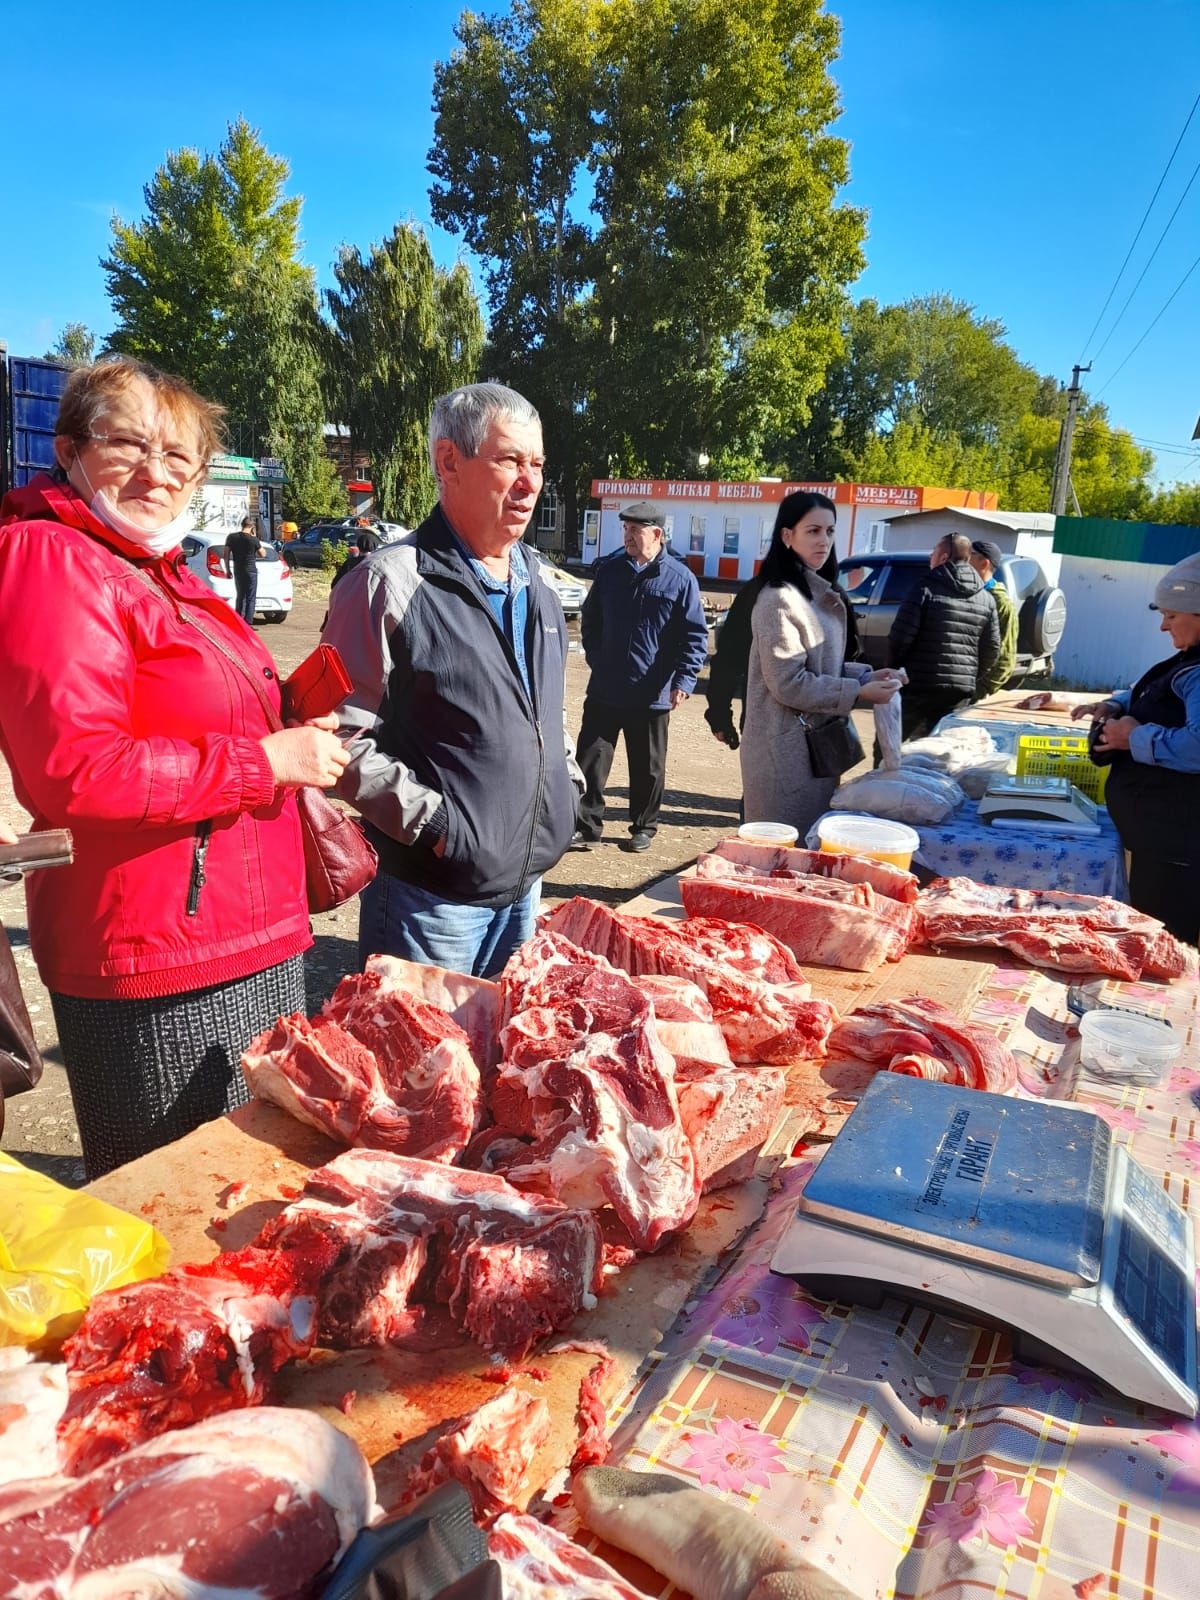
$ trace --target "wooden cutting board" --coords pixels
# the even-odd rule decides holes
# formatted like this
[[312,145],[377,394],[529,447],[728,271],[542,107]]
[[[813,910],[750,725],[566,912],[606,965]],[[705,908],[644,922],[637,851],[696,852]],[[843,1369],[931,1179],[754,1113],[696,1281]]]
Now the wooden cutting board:
[[[89,1185],[89,1192],[152,1222],[171,1244],[174,1264],[209,1261],[224,1250],[241,1249],[300,1189],[308,1171],[339,1153],[331,1141],[274,1107],[256,1101]],[[419,1352],[386,1351],[318,1352],[313,1360],[284,1369],[280,1393],[282,1402],[312,1408],[356,1440],[374,1466],[381,1503],[392,1504],[408,1470],[433,1438],[454,1420],[499,1393],[497,1384],[482,1377],[490,1360],[476,1344],[448,1335],[444,1346]],[[604,1341],[617,1365],[604,1387],[604,1400],[611,1400],[656,1345],[699,1286],[762,1211],[772,1162],[764,1160],[755,1179],[705,1198],[691,1226],[654,1255],[640,1258],[608,1283],[594,1311],[581,1313],[559,1337]],[[567,1351],[545,1356],[536,1353],[524,1364],[548,1369],[546,1380],[516,1379],[520,1386],[547,1399],[553,1432],[535,1462],[528,1486],[531,1497],[571,1460],[577,1438],[575,1418],[580,1382],[597,1360],[595,1354]],[[230,1185],[245,1182],[249,1188],[230,1202]]]

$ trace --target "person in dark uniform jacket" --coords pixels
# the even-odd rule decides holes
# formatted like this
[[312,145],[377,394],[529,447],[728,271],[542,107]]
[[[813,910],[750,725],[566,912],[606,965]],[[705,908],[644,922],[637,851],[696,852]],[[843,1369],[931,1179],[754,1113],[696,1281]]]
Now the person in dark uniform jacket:
[[581,616],[581,641],[590,672],[578,745],[578,761],[587,782],[571,847],[586,850],[601,837],[605,813],[605,789],[619,737],[624,737],[629,766],[629,850],[648,850],[656,828],[664,790],[669,716],[692,692],[706,660],[708,631],[696,578],[687,565],[665,548],[661,514],[651,502],[639,501],[621,510],[624,549],[598,561]]
[[995,662],[1002,644],[996,607],[979,574],[969,563],[972,543],[964,536],[951,534],[940,541],[930,556],[930,575],[901,603],[889,634],[889,664],[907,670],[908,684],[901,696],[903,739],[908,740],[928,734],[940,719],[977,698],[979,680]]
[[1200,938],[1200,595],[1200,556],[1199,552],[1174,566],[1156,586],[1153,608],[1161,613],[1161,628],[1176,647],[1176,654],[1150,668],[1132,689],[1115,693],[1105,700],[1074,708],[1074,718],[1089,716],[1101,723],[1093,748],[1095,758],[1111,767],[1104,799],[1123,844],[1131,854],[1130,895],[1134,907],[1161,920],[1175,937],[1195,946]]
[[257,583],[257,559],[267,553],[259,541],[257,525],[249,516],[243,519],[239,530],[227,537],[225,547],[225,576],[232,576],[235,584],[235,612],[249,624],[253,623],[256,607]]

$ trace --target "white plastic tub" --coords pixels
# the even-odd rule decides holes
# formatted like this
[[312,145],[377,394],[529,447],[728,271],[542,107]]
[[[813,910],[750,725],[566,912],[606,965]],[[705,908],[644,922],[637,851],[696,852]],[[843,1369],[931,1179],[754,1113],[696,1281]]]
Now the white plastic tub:
[[790,825],[767,821],[752,821],[741,824],[738,829],[738,837],[749,842],[787,847],[795,845],[798,840],[798,829]]
[[817,826],[821,851],[859,855],[886,862],[906,870],[910,868],[913,854],[920,844],[920,836],[915,830],[904,824],[860,814],[841,814],[822,817]]
[[1085,1013],[1080,1022],[1081,1062],[1084,1071],[1096,1078],[1154,1086],[1160,1083],[1182,1050],[1184,1037],[1165,1022],[1149,1016],[1107,1009],[1097,1009]]

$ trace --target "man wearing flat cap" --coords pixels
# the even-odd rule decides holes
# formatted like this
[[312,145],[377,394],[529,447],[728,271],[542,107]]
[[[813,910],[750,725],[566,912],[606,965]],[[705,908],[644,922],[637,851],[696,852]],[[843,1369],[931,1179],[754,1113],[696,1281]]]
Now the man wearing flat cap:
[[582,645],[590,671],[577,752],[586,786],[571,847],[588,850],[601,836],[605,815],[605,790],[619,737],[623,736],[629,768],[629,849],[637,852],[650,848],[664,794],[669,716],[691,693],[706,659],[708,634],[696,577],[665,545],[661,511],[649,501],[637,501],[620,510],[624,549],[598,560],[581,615]]
[[979,574],[985,591],[990,594],[995,605],[1000,635],[1000,652],[989,668],[980,667],[977,682],[976,699],[981,699],[1004,688],[1015,671],[1018,643],[1019,621],[1017,608],[1001,578],[1002,552],[992,540],[978,539],[972,542],[969,563]]
[[1149,669],[1132,689],[1115,693],[1105,700],[1074,708],[1073,717],[1093,717],[1092,758],[1111,767],[1104,799],[1125,848],[1130,852],[1130,899],[1136,908],[1162,921],[1174,936],[1194,946],[1200,936],[1200,703],[1200,556],[1197,552],[1169,570],[1156,586],[1151,609],[1160,613],[1160,630],[1169,635],[1177,653]]

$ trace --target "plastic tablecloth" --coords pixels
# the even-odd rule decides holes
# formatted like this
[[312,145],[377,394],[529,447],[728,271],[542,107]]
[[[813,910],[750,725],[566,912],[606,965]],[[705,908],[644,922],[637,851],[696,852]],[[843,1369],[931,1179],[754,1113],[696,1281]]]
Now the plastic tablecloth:
[[977,802],[968,800],[955,815],[942,824],[917,827],[921,842],[914,858],[916,864],[940,876],[964,875],[987,884],[1026,888],[1063,890],[1129,899],[1123,848],[1105,809],[1097,813],[1102,832],[1095,837],[1070,837],[1042,828],[997,828],[980,821]]
[[[770,1254],[823,1147],[801,1147],[781,1169],[767,1212],[732,1262],[641,1372],[614,1408],[613,1462],[641,1470],[665,1470],[747,1508],[864,1600],[1193,1600],[1200,1591],[1200,1425],[1123,1399],[1100,1383],[1017,1362],[1008,1334],[893,1299],[876,1311],[818,1299],[768,1271]],[[1021,1066],[1021,1093],[1075,1100],[1099,1113],[1140,1163],[1200,1222],[1200,1084],[1196,982],[1110,986],[1113,995],[1167,1017],[1186,1035],[1182,1061],[1161,1089],[1120,1088],[1083,1077],[1065,1003],[1066,982],[1018,966],[999,967],[973,1015],[1007,1039]],[[655,1581],[646,1567],[626,1562],[625,1570],[640,1585]],[[677,1593],[665,1583],[649,1594]]]

